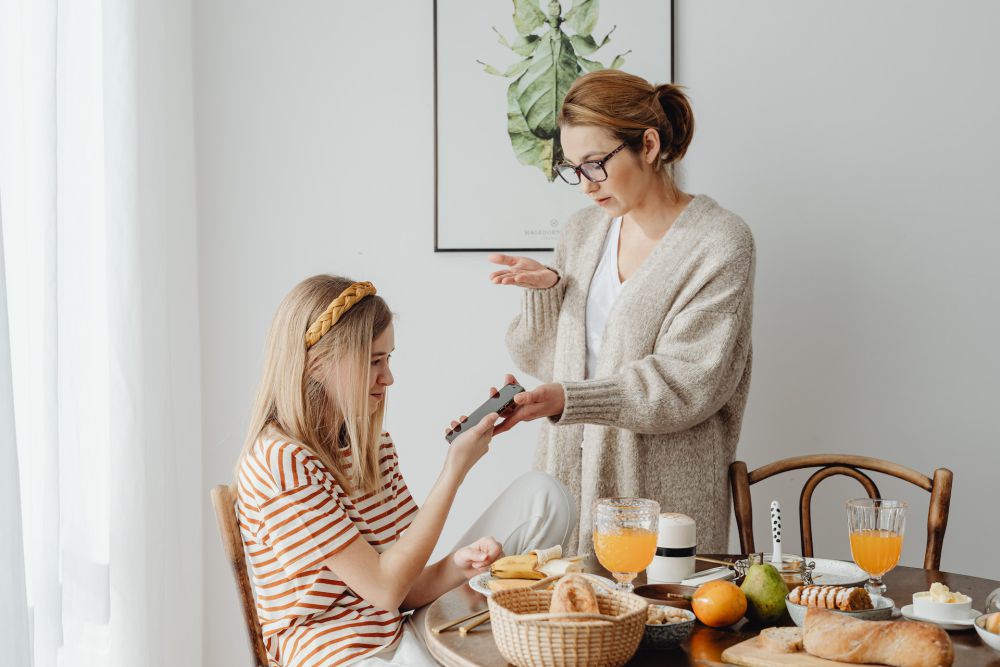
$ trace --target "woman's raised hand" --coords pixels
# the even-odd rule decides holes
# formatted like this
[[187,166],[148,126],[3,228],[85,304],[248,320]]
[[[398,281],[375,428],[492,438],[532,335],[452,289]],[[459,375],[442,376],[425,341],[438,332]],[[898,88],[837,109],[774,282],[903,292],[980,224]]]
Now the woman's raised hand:
[[555,285],[559,279],[558,274],[535,260],[527,257],[492,254],[489,258],[490,262],[506,267],[490,274],[490,279],[494,284],[505,285],[515,285],[523,287],[538,289],[546,289]]

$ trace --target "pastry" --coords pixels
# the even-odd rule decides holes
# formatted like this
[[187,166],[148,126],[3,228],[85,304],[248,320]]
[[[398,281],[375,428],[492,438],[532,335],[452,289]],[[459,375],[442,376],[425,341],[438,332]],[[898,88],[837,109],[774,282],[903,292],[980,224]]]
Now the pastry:
[[898,667],[950,667],[954,659],[954,650],[950,639],[944,630],[936,626],[924,623],[907,621],[865,621],[819,608],[810,608],[806,612],[803,628],[803,644],[805,651],[812,655],[830,660],[852,663],[875,663]]
[[[549,612],[554,614],[559,613],[591,613],[596,614],[600,613],[595,594],[591,585],[584,576],[577,575],[568,575],[559,580],[552,594]],[[575,620],[568,618],[562,620]]]
[[855,587],[827,586],[809,585],[796,587],[788,596],[790,602],[806,606],[845,611],[859,611],[873,608],[870,596],[863,588]]

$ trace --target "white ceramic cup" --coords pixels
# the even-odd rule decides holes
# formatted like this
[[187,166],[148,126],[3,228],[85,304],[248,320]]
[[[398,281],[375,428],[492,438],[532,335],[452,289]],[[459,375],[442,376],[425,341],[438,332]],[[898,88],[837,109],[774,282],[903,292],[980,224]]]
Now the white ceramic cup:
[[656,554],[646,571],[648,581],[660,583],[677,583],[692,576],[695,572],[696,534],[695,521],[689,516],[678,513],[661,513],[659,520],[659,531]]

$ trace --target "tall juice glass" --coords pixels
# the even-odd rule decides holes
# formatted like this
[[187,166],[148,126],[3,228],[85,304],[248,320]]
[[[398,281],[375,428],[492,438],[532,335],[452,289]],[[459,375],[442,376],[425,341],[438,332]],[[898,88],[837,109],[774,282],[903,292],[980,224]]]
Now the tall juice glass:
[[593,541],[598,561],[611,573],[618,583],[618,589],[629,593],[633,589],[632,580],[651,563],[656,550],[660,509],[656,501],[639,498],[604,498],[595,502],[593,513]]
[[863,498],[847,501],[850,544],[853,558],[856,564],[870,576],[865,588],[872,597],[879,597],[885,595],[886,587],[881,578],[896,566],[899,560],[902,548],[905,525],[906,503],[901,501]]

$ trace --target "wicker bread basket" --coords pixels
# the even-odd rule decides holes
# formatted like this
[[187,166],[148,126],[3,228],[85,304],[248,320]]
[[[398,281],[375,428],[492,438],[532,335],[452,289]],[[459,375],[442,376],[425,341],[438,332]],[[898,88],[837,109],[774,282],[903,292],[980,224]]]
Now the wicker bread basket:
[[[552,582],[547,579],[530,588],[497,591],[488,600],[493,634],[497,647],[504,658],[517,667],[618,667],[625,664],[636,652],[643,635],[647,614],[647,602],[636,595],[619,592],[598,578],[585,575],[593,585],[607,591],[597,596],[600,614],[548,614],[553,591],[537,589]],[[564,620],[569,618],[582,619],[572,621]]]

